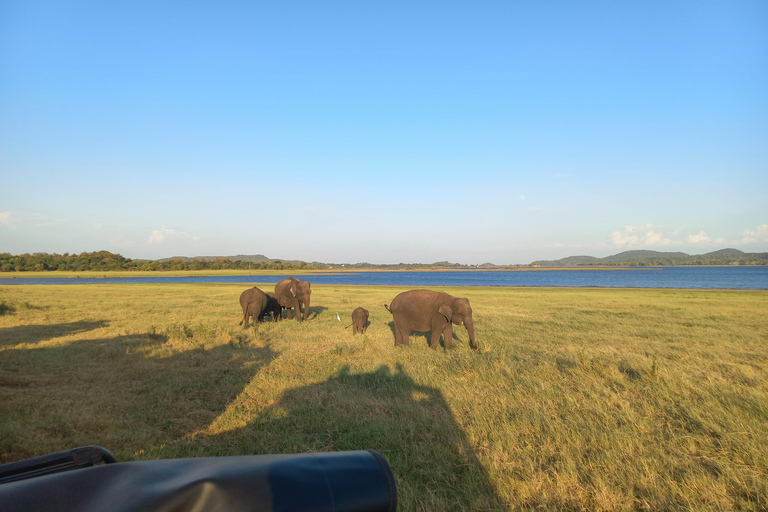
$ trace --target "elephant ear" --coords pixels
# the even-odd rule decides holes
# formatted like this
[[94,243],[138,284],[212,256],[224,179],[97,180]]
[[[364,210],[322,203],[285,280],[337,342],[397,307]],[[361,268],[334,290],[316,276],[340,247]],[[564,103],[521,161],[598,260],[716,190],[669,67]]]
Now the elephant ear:
[[446,318],[448,322],[452,322],[452,313],[453,315],[452,309],[448,304],[444,304],[439,307],[438,312]]
[[295,281],[294,280],[291,284],[290,289],[291,294],[295,297],[297,296],[297,286]]

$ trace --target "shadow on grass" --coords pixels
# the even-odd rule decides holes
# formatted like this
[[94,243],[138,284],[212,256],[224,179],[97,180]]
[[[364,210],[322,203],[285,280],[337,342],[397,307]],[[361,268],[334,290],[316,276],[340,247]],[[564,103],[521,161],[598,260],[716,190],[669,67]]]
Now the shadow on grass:
[[[310,306],[309,311],[307,318],[308,321],[318,317],[322,312],[327,311],[328,308],[323,306]],[[289,317],[286,309],[281,309],[281,320],[291,320],[295,321],[295,317]]]
[[323,312],[328,310],[328,308],[324,306],[311,306],[309,309],[310,313],[312,313],[316,315],[318,315]]
[[0,329],[0,347],[10,347],[24,343],[33,344],[59,337],[86,332],[108,326],[108,321],[82,321],[60,324],[38,325],[24,325]]
[[[325,381],[286,391],[278,402],[263,411],[253,420],[241,428],[211,436],[202,435],[180,441],[189,445],[205,445],[208,452],[223,456],[373,449],[380,451],[390,463],[398,485],[400,510],[507,510],[496,495],[487,473],[480,463],[464,432],[455,419],[440,390],[416,383],[398,363],[395,373],[387,365],[369,373],[353,373],[347,365]],[[168,453],[178,452],[183,446],[169,447]]]
[[247,385],[255,374],[280,355],[268,347],[254,347],[249,344],[224,344],[205,349],[193,341],[169,340],[164,334],[138,334],[106,339],[81,340],[62,346],[3,350],[0,354],[0,462],[7,462],[75,447],[94,444],[107,447],[122,461],[147,447],[168,444],[209,425]]

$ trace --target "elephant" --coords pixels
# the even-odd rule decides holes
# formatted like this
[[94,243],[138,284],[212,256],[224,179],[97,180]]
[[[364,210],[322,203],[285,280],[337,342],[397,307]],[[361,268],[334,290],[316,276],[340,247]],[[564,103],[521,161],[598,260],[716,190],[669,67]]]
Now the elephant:
[[423,290],[412,290],[401,293],[394,298],[389,307],[384,307],[393,315],[395,327],[395,346],[403,344],[409,344],[409,336],[411,331],[423,332],[432,331],[430,347],[436,350],[439,344],[440,335],[443,335],[444,344],[446,349],[451,349],[453,331],[452,324],[460,325],[463,323],[468,331],[470,346],[475,351],[478,347],[475,339],[474,326],[471,307],[467,298],[455,298],[447,293],[421,289]]
[[352,313],[352,320],[353,334],[362,333],[366,330],[369,316],[369,312],[365,309],[361,307],[357,307]]
[[[291,277],[282,280],[277,283],[275,287],[275,293],[280,305],[289,311],[288,316],[289,320],[293,318],[293,309],[296,309],[296,321],[307,320],[309,311],[311,290],[309,281],[301,281],[296,278]],[[301,307],[304,306],[303,320],[301,317]]]
[[249,325],[249,317],[253,318],[254,324],[258,321],[263,320],[264,315],[267,310],[269,303],[268,296],[263,291],[256,287],[243,291],[239,299],[243,312],[243,319],[240,323],[246,330]]

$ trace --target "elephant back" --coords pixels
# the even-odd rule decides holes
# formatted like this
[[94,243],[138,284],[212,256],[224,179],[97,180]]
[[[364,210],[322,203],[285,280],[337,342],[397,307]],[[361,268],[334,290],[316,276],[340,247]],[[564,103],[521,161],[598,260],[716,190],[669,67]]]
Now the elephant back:
[[256,287],[253,287],[242,292],[240,298],[240,303],[243,307],[249,303],[260,302],[265,305],[267,301],[267,295],[263,291]]

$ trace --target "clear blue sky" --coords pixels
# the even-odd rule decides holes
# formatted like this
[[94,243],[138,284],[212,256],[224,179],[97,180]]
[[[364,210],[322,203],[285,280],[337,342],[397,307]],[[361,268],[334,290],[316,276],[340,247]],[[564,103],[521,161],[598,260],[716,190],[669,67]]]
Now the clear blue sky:
[[399,262],[522,263],[579,254],[603,256],[634,248],[699,254],[732,246],[748,252],[768,252],[768,3],[764,1],[458,1],[100,2],[9,0],[0,3],[0,253],[111,251],[132,258],[250,254],[305,261],[395,263]]

